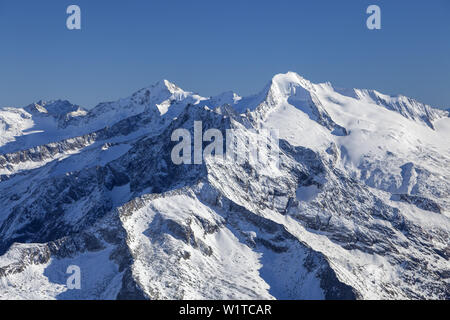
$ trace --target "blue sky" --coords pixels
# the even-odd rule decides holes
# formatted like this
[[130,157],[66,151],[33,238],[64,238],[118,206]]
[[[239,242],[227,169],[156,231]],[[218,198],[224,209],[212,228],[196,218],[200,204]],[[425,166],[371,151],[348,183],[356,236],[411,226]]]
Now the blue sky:
[[[171,80],[183,88],[207,96],[231,89],[244,96],[259,91],[276,73],[294,71],[315,82],[329,81],[339,87],[355,87],[376,89],[384,93],[394,94],[401,93],[436,106],[450,107],[450,0],[415,1],[411,0],[382,1],[348,0],[343,1],[259,0],[131,0],[57,0],[0,0],[0,106],[22,106],[40,99],[64,98],[87,107],[92,107],[99,102],[128,96],[135,91],[162,79]],[[82,31],[69,31],[66,27],[66,8],[71,4],[80,5],[82,12]],[[382,30],[371,31],[366,28],[366,8],[371,4],[378,4],[382,11]]]

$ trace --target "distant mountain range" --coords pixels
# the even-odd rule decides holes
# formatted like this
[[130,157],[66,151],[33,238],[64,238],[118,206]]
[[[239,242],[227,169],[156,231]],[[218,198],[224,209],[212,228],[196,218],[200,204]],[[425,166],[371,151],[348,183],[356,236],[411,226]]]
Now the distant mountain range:
[[[120,101],[101,103],[90,111],[66,101],[39,101],[22,108],[0,108],[0,299],[450,299],[450,113],[402,96],[390,96],[371,90],[334,88],[330,83],[314,84],[295,73],[277,74],[259,94],[247,97],[231,92],[208,98],[185,91],[165,79]],[[176,143],[171,137],[175,129],[183,128],[194,134],[194,122],[201,122],[204,129],[237,130],[242,141],[262,129],[279,130],[279,143],[269,147],[279,151],[279,166],[206,157],[201,165],[172,163],[171,153]],[[72,264],[81,269],[81,288],[73,290],[66,287],[67,269]]]

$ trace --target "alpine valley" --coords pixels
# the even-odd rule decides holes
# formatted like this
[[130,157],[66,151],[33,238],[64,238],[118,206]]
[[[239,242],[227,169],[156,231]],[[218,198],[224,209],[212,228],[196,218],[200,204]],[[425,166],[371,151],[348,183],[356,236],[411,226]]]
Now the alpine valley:
[[[390,96],[371,90],[334,88],[330,83],[313,83],[292,72],[277,75],[257,94],[245,98],[231,91],[209,98],[185,91],[165,79],[120,101],[102,103],[90,111],[66,101],[40,101],[21,108],[0,108],[0,299],[361,299],[450,299],[450,113],[402,96]],[[201,165],[173,164],[170,153],[176,144],[171,138],[174,129],[184,128],[193,133],[195,121],[201,121],[204,129],[240,129],[242,141],[262,128],[279,130],[279,156],[278,166],[205,158]],[[66,286],[68,267],[74,265],[81,269],[81,288],[73,291]]]

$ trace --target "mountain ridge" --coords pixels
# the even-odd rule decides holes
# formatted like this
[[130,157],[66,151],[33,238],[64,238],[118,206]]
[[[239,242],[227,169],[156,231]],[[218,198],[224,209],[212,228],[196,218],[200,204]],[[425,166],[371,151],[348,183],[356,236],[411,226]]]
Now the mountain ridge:
[[[393,299],[449,299],[450,179],[450,124],[448,115],[407,98],[391,99],[383,95],[363,91],[334,89],[330,83],[314,84],[294,73],[278,74],[256,95],[242,98],[230,91],[208,99],[184,90],[165,80],[138,91],[128,98],[100,104],[92,114],[57,121],[39,112],[39,122],[23,109],[0,109],[0,129],[5,133],[0,142],[0,299]],[[279,143],[269,145],[279,153],[279,165],[247,161],[240,163],[227,158],[221,159],[205,156],[201,165],[174,165],[170,154],[177,143],[171,136],[176,129],[184,129],[194,137],[194,124],[199,122],[203,130],[236,130],[238,140],[244,143],[244,153],[251,152],[247,140],[263,130],[278,130]],[[69,290],[66,285],[66,268],[71,265],[79,266],[82,273],[82,290]]]

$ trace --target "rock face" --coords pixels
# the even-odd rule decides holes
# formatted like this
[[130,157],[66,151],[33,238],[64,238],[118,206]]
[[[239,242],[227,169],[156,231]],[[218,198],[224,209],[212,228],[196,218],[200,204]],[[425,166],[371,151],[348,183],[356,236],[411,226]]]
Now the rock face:
[[[371,90],[337,90],[330,83],[314,84],[294,73],[276,75],[259,94],[242,98],[231,91],[208,99],[184,91],[168,81],[162,81],[117,102],[103,103],[92,110],[85,110],[66,101],[38,102],[22,109],[0,108],[0,299],[450,299],[450,120],[447,113],[405,97],[390,97]],[[205,156],[200,164],[173,164],[173,131],[184,128],[194,137],[194,122],[201,122],[203,134],[209,129],[217,129],[225,138],[227,129],[237,132],[237,141],[246,141],[262,130],[278,130],[279,142],[267,146],[279,156],[277,163]],[[67,267],[77,265],[81,272],[81,289],[69,289]],[[251,153],[252,143],[243,143],[243,154]]]

